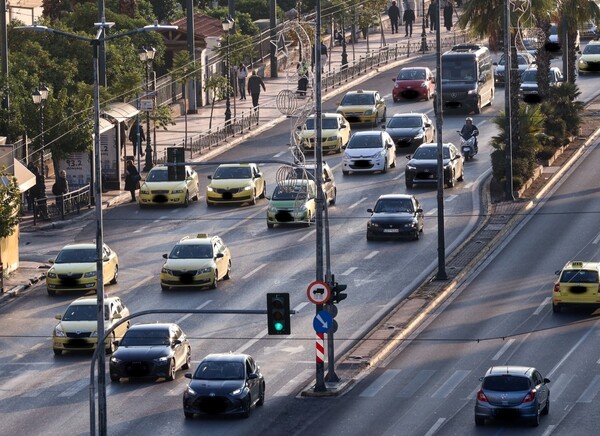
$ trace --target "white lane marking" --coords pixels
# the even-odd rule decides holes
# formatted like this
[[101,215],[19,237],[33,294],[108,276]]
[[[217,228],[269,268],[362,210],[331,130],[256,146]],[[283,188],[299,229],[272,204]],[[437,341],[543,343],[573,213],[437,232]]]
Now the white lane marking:
[[148,226],[143,226],[135,230],[134,231],[133,233],[140,233],[146,230]]
[[433,398],[446,398],[470,372],[470,370],[458,370],[453,373],[443,385],[435,392],[432,395]]
[[392,178],[392,180],[398,180],[403,177],[404,177],[405,173],[403,172],[398,175]]
[[600,321],[598,321],[593,324],[583,336],[573,346],[561,359],[551,370],[547,375],[548,378],[551,378],[552,374],[558,370],[558,369],[570,356],[587,338],[592,332],[597,330],[597,328],[600,323]]
[[541,312],[548,304],[551,300],[551,297],[546,297],[543,301],[534,312],[533,315],[539,315]]
[[349,275],[357,269],[357,267],[350,267],[340,275],[345,276]]
[[402,371],[398,369],[391,369],[387,370],[374,380],[359,396],[362,397],[373,397],[398,374]]
[[250,277],[257,272],[266,266],[268,264],[261,264],[253,270],[248,273],[242,277],[242,279],[246,279]]
[[[193,315],[197,315],[195,314],[189,313],[180,318],[180,319],[175,323],[180,324],[186,319]],[[208,300],[199,306],[194,309],[199,310],[203,308],[212,302],[212,300]]]
[[562,373],[556,380],[552,380],[551,384],[552,390],[551,394],[554,401],[560,396],[567,386],[571,385],[572,380],[576,376],[573,374],[568,374]]
[[471,393],[467,398],[467,400],[472,400],[476,398],[477,394],[479,391],[481,387],[479,385],[475,390],[471,392]]
[[[177,396],[181,396],[182,394],[186,389],[186,382],[178,383],[175,380],[175,386],[164,394],[162,395],[167,396],[172,396],[170,397]],[[193,368],[197,365],[192,365]]]
[[240,354],[242,353],[253,345],[261,339],[267,335],[268,331],[269,330],[265,329],[259,333],[252,339],[248,341],[243,345],[236,350],[235,349],[234,354]]
[[600,375],[595,375],[592,381],[581,395],[576,402],[579,403],[591,403],[594,399],[600,390]]
[[283,150],[285,151],[282,151],[278,153],[273,156],[274,158],[278,158],[287,153],[288,153],[288,150]]
[[366,256],[363,258],[366,260],[370,259],[376,256],[379,252],[379,251],[375,250],[377,251],[374,251],[370,253]]
[[44,390],[50,388],[54,385],[58,383],[63,379],[76,371],[74,370],[61,370],[60,374],[54,375],[44,379],[36,388],[27,392],[22,395],[22,397],[30,398],[34,398],[39,396]]
[[310,303],[308,302],[303,302],[294,308],[293,309],[294,311],[298,312],[307,305]]
[[70,388],[67,389],[63,392],[58,395],[58,397],[71,397],[78,393],[80,391],[88,387],[89,387],[89,380],[85,379],[82,379],[73,384]]
[[426,436],[433,436],[442,425],[445,422],[446,418],[439,418],[436,422],[425,435]]
[[[167,219],[168,219],[168,216],[162,216],[152,222],[154,223],[158,223]],[[178,211],[178,209],[172,209],[170,213],[174,213]]]
[[592,242],[592,244],[596,244],[600,243],[600,232]]
[[296,390],[298,389],[298,385],[310,376],[314,371],[314,369],[306,369],[289,381],[283,387],[273,394],[274,397],[288,396],[292,394]]
[[451,195],[450,195],[446,197],[445,197],[444,201],[446,202],[450,202],[454,200],[454,199],[458,197],[457,195],[453,194]]
[[549,425],[542,435],[543,436],[548,436],[552,434],[556,426],[554,425]]
[[314,234],[316,234],[316,229],[310,231],[298,240],[300,242],[301,242],[308,238]]
[[474,185],[472,184],[474,183],[470,182],[468,183],[467,183],[461,186],[465,190],[471,190],[471,187]]
[[432,209],[428,212],[424,214],[427,216],[433,216],[437,214],[438,209],[436,208]]
[[515,341],[515,339],[509,339],[496,354],[496,355],[493,356],[491,360],[493,361],[497,361],[506,351]]
[[13,371],[14,376],[13,376],[3,384],[0,388],[0,399],[10,396],[15,396],[17,391],[22,389],[27,386],[28,381],[36,380],[38,375],[36,370],[27,370],[20,372]]
[[361,203],[368,199],[366,198],[368,197],[364,197],[362,198],[353,204],[348,207],[348,209],[352,209],[359,205]]

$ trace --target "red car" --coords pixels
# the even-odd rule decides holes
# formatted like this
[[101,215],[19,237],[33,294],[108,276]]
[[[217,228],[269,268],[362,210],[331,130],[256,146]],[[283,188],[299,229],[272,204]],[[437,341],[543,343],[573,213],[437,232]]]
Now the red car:
[[392,91],[393,99],[395,103],[403,99],[425,99],[429,101],[435,90],[435,82],[434,77],[430,69],[426,67],[408,67],[401,69],[397,77],[393,79],[395,83],[394,87]]

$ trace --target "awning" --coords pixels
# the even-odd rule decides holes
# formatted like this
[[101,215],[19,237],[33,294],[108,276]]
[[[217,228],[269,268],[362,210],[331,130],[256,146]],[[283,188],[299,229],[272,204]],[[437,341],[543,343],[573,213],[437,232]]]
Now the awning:
[[99,133],[101,134],[106,132],[114,128],[114,124],[112,123],[108,120],[103,118],[99,118]]
[[103,113],[106,116],[114,122],[122,122],[127,121],[132,118],[136,116],[140,111],[133,106],[127,103],[119,102],[111,103]]
[[21,162],[14,158],[14,175],[17,180],[18,187],[21,192],[25,192],[36,184],[36,176],[25,166]]

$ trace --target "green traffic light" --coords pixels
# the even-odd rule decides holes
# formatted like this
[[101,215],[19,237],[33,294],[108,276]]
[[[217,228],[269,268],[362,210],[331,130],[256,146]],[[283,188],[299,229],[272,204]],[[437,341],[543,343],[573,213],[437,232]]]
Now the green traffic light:
[[276,331],[282,331],[284,326],[283,327],[283,323],[277,322],[275,324],[274,322],[274,327]]

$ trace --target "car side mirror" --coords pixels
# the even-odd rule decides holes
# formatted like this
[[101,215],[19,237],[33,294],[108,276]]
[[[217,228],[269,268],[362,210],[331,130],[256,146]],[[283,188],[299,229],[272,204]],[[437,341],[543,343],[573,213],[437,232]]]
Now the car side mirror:
[[498,63],[497,62],[493,62],[494,67],[495,66],[498,66]]
[[340,126],[342,129],[347,128],[347,124],[341,124],[341,126]]
[[114,319],[121,319],[122,317],[123,316],[119,313],[115,313],[112,317]]
[[104,256],[102,260],[104,261],[102,262],[107,262],[109,261],[109,257],[108,256]]
[[224,257],[224,254],[222,253],[217,253],[215,256],[216,259],[219,259]]
[[58,314],[56,316],[55,314],[55,319],[60,320],[62,319],[62,315]]
[[120,340],[115,340],[111,342],[113,343],[112,344],[116,346],[117,348],[120,344]]
[[168,254],[166,253],[161,256],[166,259],[168,258]]
[[550,383],[550,380],[548,378],[544,378],[543,380],[545,384]]
[[375,213],[374,212],[372,208],[369,208],[368,210],[367,208],[367,212],[371,213]]
[[172,342],[172,346],[177,346],[182,344],[182,341],[179,339],[177,339]]
[[190,373],[185,373],[184,376],[185,378],[192,379],[192,374]]
[[416,208],[416,213],[423,213],[423,209],[422,208],[418,208],[417,210]]
[[210,180],[212,180],[212,175],[208,175],[207,178]]
[[406,155],[406,159],[410,160],[412,157],[412,155]]
[[384,124],[382,124],[381,127],[383,130],[386,130],[386,125]]
[[48,260],[48,263],[53,264],[54,264],[55,260],[55,258],[52,258]]
[[258,378],[258,374],[254,373],[252,373],[248,375],[248,379],[251,380],[256,379]]

